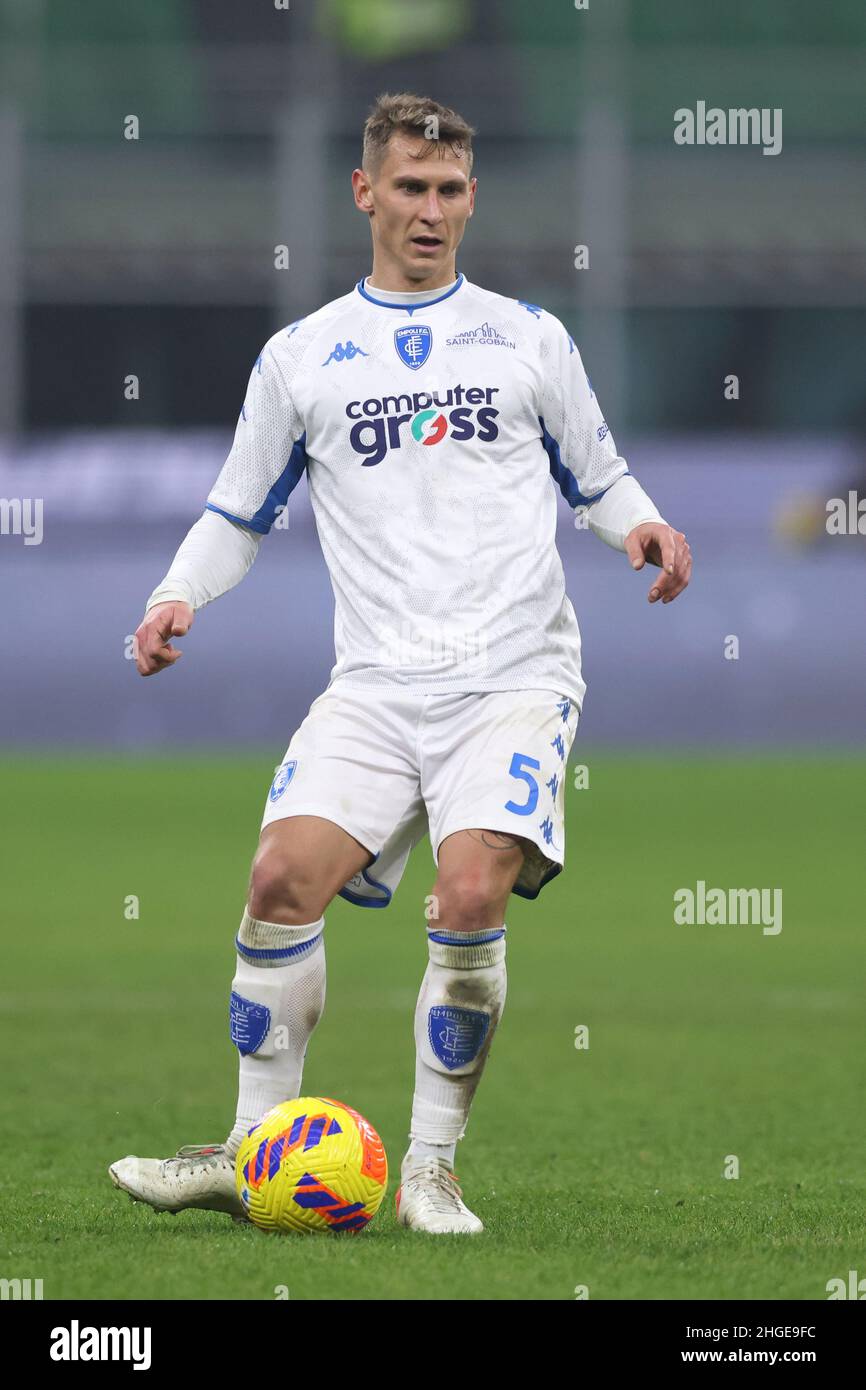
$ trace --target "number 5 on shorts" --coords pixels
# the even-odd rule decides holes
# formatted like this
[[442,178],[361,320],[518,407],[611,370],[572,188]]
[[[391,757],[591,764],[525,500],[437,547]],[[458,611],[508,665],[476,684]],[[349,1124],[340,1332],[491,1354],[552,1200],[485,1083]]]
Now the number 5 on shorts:
[[528,768],[539,770],[541,765],[538,761],[527,756],[515,753],[512,758],[509,775],[523,781],[528,785],[529,793],[527,801],[522,805],[510,799],[505,805],[505,809],[519,815],[530,815],[536,808],[539,792],[538,783]]

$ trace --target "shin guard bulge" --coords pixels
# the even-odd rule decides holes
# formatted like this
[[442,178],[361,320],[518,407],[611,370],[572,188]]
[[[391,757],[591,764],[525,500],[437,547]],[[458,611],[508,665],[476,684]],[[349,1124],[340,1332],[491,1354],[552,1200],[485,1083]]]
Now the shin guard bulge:
[[442,1153],[453,1158],[454,1144],[463,1136],[473,1096],[478,1085],[506,998],[505,925],[489,931],[463,932],[428,929],[429,960],[415,1011],[416,1077],[411,1129],[412,1155]]
[[239,1089],[236,1122],[225,1146],[233,1156],[246,1132],[270,1107],[299,1096],[307,1044],[323,1012],[325,995],[324,917],[314,923],[292,927],[256,920],[245,911],[236,941],[237,963],[230,1000],[230,1036],[239,1053]]

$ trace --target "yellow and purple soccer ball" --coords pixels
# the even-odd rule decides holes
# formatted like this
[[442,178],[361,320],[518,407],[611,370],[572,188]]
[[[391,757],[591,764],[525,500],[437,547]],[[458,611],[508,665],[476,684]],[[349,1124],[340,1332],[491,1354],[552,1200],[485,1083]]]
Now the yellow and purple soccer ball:
[[305,1233],[362,1231],[378,1210],[386,1189],[388,1172],[386,1152],[379,1136],[366,1119],[350,1107],[331,1099],[305,1097],[283,1103],[270,1110],[250,1129],[240,1145],[236,1161],[236,1188],[250,1220],[262,1230]]

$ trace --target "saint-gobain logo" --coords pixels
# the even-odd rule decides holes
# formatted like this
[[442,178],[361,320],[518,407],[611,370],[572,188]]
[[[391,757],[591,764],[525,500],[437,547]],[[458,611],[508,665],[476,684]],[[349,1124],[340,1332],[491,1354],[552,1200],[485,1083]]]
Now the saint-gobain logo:
[[491,405],[500,388],[464,387],[460,384],[443,391],[410,393],[350,402],[346,408],[346,415],[353,422],[349,438],[355,452],[364,456],[363,467],[380,464],[388,452],[402,447],[401,429],[407,425],[412,439],[424,445],[433,445],[448,437],[459,442],[475,439],[483,443],[495,441],[500,434],[496,421],[500,412]]

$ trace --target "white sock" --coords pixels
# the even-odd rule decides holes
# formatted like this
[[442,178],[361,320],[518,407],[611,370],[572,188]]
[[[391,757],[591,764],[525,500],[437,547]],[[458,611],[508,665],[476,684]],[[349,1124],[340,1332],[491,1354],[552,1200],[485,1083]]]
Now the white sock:
[[311,924],[292,927],[256,920],[245,910],[236,941],[237,963],[230,1004],[230,1036],[239,1053],[239,1091],[235,1125],[226,1141],[227,1152],[234,1157],[245,1134],[267,1110],[278,1104],[299,1097],[306,1047],[324,1009],[325,989],[324,917]]
[[455,1160],[457,1139],[443,1144],[431,1143],[419,1138],[412,1138],[407,1155],[410,1159],[425,1158],[433,1158],[442,1157],[453,1167]]
[[457,1141],[464,1135],[471,1102],[479,1082],[506,998],[505,925],[496,929],[469,933],[428,928],[429,963],[422,984],[415,1012],[416,1075],[408,1158],[444,1156],[453,1166]]

